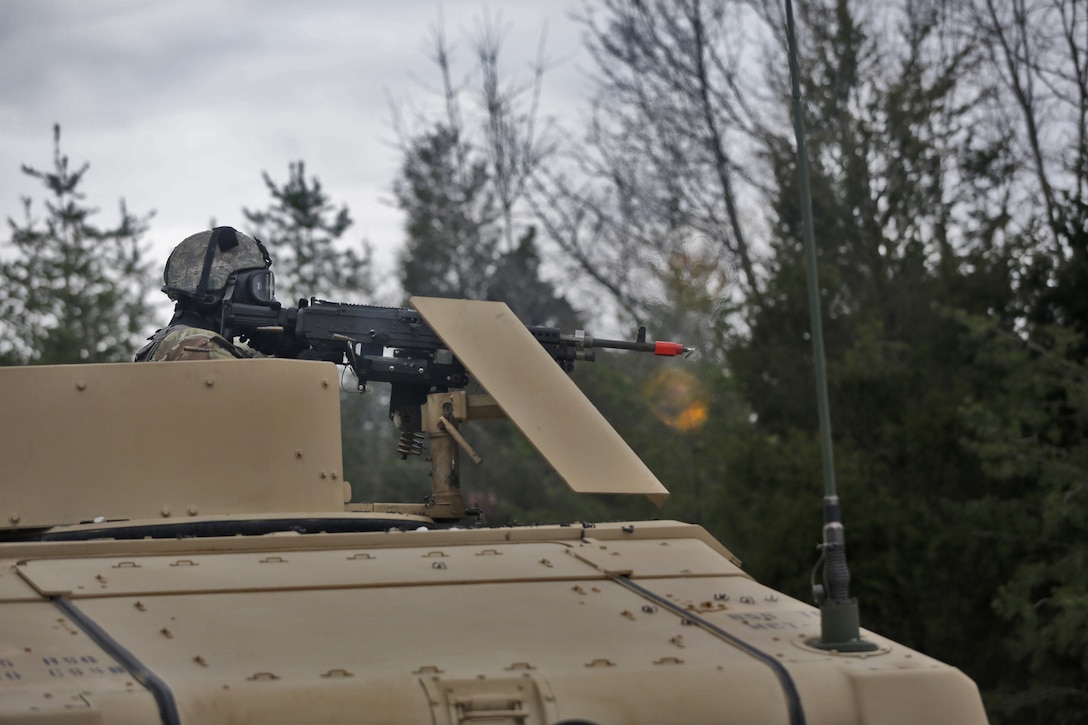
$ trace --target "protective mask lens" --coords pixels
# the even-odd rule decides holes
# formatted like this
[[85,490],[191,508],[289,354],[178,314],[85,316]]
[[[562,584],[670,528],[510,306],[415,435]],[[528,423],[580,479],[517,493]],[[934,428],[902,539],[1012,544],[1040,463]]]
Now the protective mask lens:
[[271,270],[255,270],[250,272],[246,273],[245,285],[250,296],[253,301],[258,304],[268,304],[272,302],[274,298],[274,277]]

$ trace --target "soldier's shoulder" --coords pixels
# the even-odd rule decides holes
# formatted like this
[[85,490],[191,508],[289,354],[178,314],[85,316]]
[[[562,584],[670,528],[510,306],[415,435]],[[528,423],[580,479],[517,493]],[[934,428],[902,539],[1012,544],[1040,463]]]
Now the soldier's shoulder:
[[176,325],[166,330],[158,346],[150,357],[151,361],[200,360],[219,359],[234,359],[246,356],[229,341],[217,333],[201,328],[184,325]]

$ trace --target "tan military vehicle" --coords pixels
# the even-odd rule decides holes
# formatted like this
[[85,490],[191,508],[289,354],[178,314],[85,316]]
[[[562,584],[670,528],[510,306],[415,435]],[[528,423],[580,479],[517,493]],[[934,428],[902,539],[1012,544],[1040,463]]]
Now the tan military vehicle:
[[338,370],[331,362],[277,359],[11,368],[0,369],[0,447],[0,723],[503,723],[530,724],[715,723],[981,723],[985,717],[975,684],[955,669],[863,629],[866,653],[820,648],[819,610],[754,582],[734,555],[700,527],[672,521],[461,529],[460,455],[473,456],[457,427],[473,419],[503,415],[513,420],[576,491],[645,495],[661,502],[667,492],[502,303],[417,300],[412,305],[487,395],[453,389],[429,394],[419,406],[418,435],[427,438],[435,489],[423,504],[353,504],[341,467]]

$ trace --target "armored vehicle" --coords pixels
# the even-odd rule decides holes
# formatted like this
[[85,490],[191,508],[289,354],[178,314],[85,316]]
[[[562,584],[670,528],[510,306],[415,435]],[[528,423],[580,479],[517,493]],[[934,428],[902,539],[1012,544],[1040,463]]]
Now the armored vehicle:
[[414,299],[412,324],[424,324],[442,342],[422,360],[393,354],[389,368],[460,365],[488,394],[430,383],[426,396],[399,409],[417,408],[415,425],[400,421],[410,445],[429,446],[434,491],[422,504],[354,504],[341,464],[339,370],[328,360],[271,359],[0,368],[0,424],[0,723],[515,723],[519,725],[569,723],[984,723],[977,687],[960,671],[863,629],[868,651],[842,651],[819,646],[819,610],[755,582],[731,552],[700,527],[670,520],[521,527],[463,527],[459,454],[473,455],[457,426],[475,418],[504,415],[515,422],[575,491],[644,495],[661,502],[668,492],[580,393],[546,349],[501,303]]

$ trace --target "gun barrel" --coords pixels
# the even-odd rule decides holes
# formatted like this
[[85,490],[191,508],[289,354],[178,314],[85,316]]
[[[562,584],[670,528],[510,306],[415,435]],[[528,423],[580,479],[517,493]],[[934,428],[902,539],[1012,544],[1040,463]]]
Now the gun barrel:
[[592,347],[628,350],[653,353],[659,356],[674,356],[686,354],[693,352],[693,348],[687,347],[680,343],[664,341],[650,342],[642,340],[636,341],[602,339],[588,336],[573,336],[564,335],[561,339],[587,348]]

